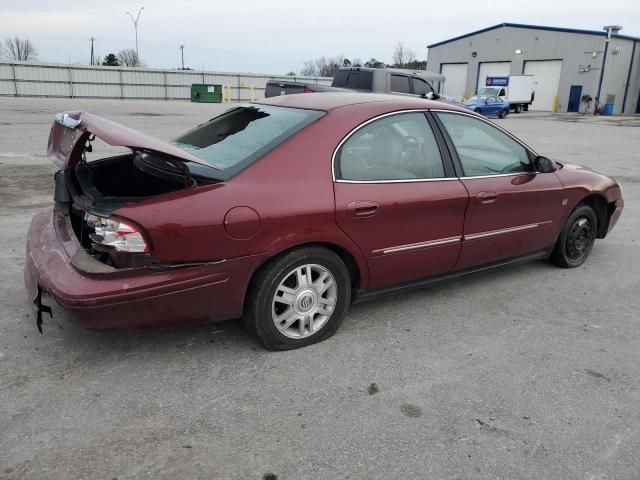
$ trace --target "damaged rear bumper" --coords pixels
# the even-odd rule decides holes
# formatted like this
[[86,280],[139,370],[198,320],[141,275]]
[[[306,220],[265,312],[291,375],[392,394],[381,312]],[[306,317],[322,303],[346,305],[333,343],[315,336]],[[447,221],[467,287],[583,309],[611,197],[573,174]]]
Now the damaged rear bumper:
[[221,262],[207,263],[163,271],[152,271],[147,268],[119,270],[99,262],[85,252],[75,236],[68,216],[58,209],[50,208],[39,213],[33,219],[28,233],[24,276],[27,293],[34,302],[38,319],[47,310],[42,308],[41,293],[46,292],[80,324],[90,329],[103,330],[138,328],[215,321],[241,317],[244,296],[251,273],[262,260],[261,256],[248,256]]

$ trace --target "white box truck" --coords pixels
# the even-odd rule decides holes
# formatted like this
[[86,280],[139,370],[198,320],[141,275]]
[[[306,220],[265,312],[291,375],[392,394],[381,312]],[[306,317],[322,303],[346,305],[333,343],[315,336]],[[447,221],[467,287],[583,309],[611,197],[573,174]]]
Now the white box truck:
[[533,89],[534,75],[511,75],[503,77],[487,77],[486,86],[478,90],[478,95],[497,96],[508,102],[512,111],[519,113],[524,110],[528,110],[529,105],[533,102],[535,94]]

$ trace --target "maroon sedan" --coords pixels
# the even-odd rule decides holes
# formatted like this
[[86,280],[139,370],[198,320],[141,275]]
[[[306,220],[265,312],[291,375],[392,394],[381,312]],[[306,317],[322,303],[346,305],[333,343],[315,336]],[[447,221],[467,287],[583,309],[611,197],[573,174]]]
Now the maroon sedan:
[[[596,238],[604,238],[617,222],[624,206],[620,186],[612,179],[579,166],[555,162],[538,154],[512,135],[481,116],[453,106],[418,99],[371,94],[329,93],[276,97],[260,103],[238,106],[166,143],[86,112],[57,114],[49,139],[48,156],[60,169],[55,176],[55,205],[35,216],[28,235],[25,274],[26,286],[36,305],[38,328],[49,307],[41,302],[46,291],[81,324],[92,329],[118,329],[213,321],[243,317],[248,330],[270,349],[297,348],[328,338],[336,331],[351,303],[481,270],[549,256],[560,267],[577,267],[586,260]],[[85,159],[95,135],[111,145],[130,147],[131,153],[89,162]]]

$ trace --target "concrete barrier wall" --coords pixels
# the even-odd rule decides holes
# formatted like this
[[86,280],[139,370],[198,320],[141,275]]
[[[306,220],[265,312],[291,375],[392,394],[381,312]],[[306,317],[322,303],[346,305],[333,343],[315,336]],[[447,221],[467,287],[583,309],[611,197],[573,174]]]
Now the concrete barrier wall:
[[0,61],[0,96],[60,97],[81,98],[140,99],[189,100],[191,84],[220,84],[230,87],[232,101],[249,101],[253,90],[254,98],[263,99],[266,82],[273,79],[330,85],[333,79],[324,77],[289,77],[280,75],[184,70],[170,70],[139,68],[74,65],[43,63]]

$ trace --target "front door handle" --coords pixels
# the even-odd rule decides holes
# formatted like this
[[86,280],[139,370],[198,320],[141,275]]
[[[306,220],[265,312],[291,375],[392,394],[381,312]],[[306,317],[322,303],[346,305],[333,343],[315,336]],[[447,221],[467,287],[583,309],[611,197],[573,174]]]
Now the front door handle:
[[481,203],[486,204],[495,202],[497,200],[498,194],[495,192],[479,192],[476,196],[476,197],[480,202]]
[[347,214],[357,217],[367,217],[372,216],[376,214],[379,208],[379,203],[372,201],[355,201],[347,204],[346,208]]

